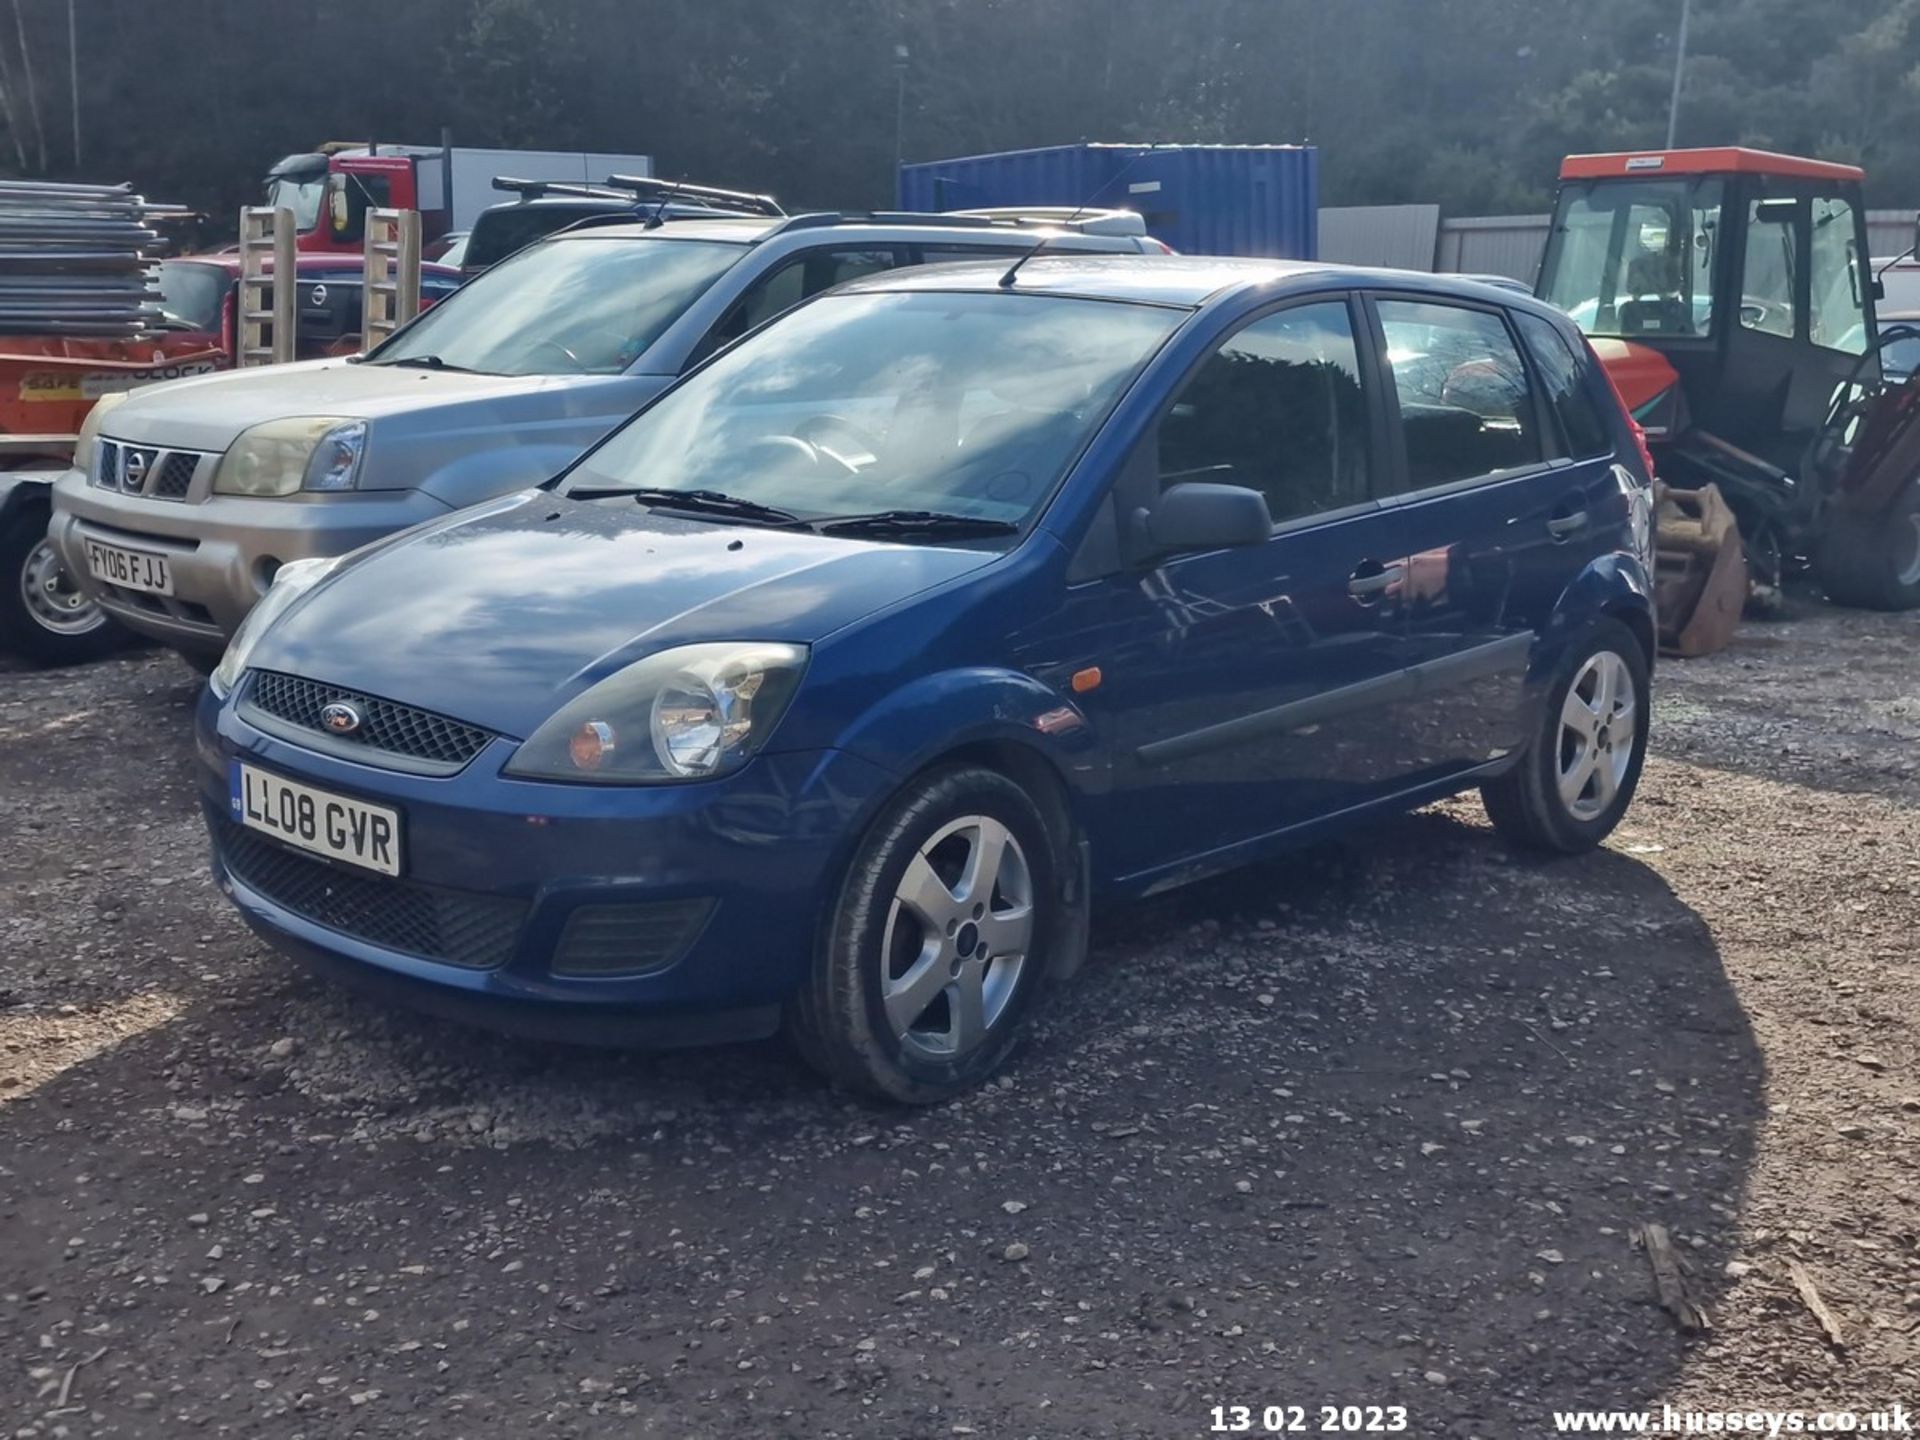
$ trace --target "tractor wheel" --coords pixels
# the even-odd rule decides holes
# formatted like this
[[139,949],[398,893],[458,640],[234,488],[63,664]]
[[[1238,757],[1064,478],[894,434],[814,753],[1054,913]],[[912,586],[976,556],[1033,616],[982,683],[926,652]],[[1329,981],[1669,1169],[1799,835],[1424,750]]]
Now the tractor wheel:
[[1816,549],[1815,567],[1827,594],[1835,603],[1861,608],[1895,611],[1920,607],[1920,483],[1910,482],[1886,511],[1876,515],[1837,514],[1832,518]]

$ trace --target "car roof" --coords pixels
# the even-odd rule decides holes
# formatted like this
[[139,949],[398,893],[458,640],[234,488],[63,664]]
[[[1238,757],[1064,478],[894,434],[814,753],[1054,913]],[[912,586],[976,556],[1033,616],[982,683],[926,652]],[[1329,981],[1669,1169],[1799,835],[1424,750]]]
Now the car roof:
[[[1466,277],[1305,261],[1250,258],[1129,254],[1041,254],[1021,264],[1012,289],[1022,292],[1197,308],[1218,297],[1255,289],[1304,291],[1332,286],[1418,292],[1481,301],[1496,297],[1500,303],[1558,314],[1519,291],[1500,291]],[[999,290],[1010,265],[1001,259],[989,262],[970,261],[879,272],[843,285],[840,292],[965,291]]]
[[[357,253],[308,253],[296,254],[295,275],[322,274],[349,274],[357,278],[364,270],[364,257]],[[241,257],[232,251],[167,257],[158,263],[202,265],[220,269],[235,277],[241,273]],[[420,266],[423,277],[458,279],[460,274],[458,268],[424,260]],[[273,267],[270,258],[263,268],[270,273]]]
[[555,240],[618,238],[635,238],[697,240],[719,240],[742,244],[751,243],[782,223],[778,217],[743,216],[739,217],[716,216],[712,218],[694,218],[671,217],[663,224],[654,225],[641,218],[629,223],[608,223],[560,232],[547,238]]

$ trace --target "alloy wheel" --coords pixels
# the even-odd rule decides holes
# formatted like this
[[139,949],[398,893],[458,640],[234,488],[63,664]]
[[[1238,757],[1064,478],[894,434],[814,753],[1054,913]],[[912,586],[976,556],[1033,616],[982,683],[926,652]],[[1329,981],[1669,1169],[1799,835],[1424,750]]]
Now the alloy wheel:
[[987,815],[967,815],[942,826],[915,852],[897,886],[882,936],[882,1000],[889,1028],[906,1049],[928,1059],[952,1062],[979,1047],[1007,1008],[1018,987],[1033,938],[1035,917],[1032,875],[1024,849],[1005,824]]
[[1638,702],[1633,675],[1622,656],[1604,649],[1589,657],[1576,675],[1563,703],[1559,732],[1557,776],[1560,799],[1575,820],[1585,822],[1598,818],[1611,806],[1627,776],[1638,742]]

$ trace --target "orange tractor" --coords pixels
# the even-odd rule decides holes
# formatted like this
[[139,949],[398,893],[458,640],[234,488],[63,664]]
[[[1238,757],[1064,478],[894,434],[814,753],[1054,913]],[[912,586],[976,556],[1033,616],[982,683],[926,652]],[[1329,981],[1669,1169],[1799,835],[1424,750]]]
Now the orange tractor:
[[1730,147],[1572,156],[1563,161],[1552,226],[1535,293],[1569,313],[1588,335],[1650,443],[1659,477],[1676,502],[1662,510],[1663,633],[1675,643],[1704,603],[1725,609],[1738,565],[1716,554],[1716,494],[1736,519],[1753,583],[1771,589],[1797,568],[1809,567],[1834,601],[1885,610],[1920,607],[1920,377],[1890,382],[1881,365],[1881,350],[1914,334],[1912,326],[1880,328],[1858,167]]

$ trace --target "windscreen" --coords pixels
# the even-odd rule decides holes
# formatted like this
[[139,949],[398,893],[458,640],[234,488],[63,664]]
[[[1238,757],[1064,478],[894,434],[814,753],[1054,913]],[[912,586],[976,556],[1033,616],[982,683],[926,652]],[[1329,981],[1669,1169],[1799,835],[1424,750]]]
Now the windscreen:
[[898,509],[927,510],[1017,525],[1038,509],[1138,370],[1176,328],[1186,312],[1168,308],[995,291],[991,293],[895,293],[831,295],[796,310],[732,348],[659,400],[582,461],[563,485],[566,491],[622,487],[718,491],[813,519]]
[[161,310],[166,323],[177,328],[214,334],[220,332],[222,306],[232,282],[228,272],[221,266],[169,260],[157,266]]
[[736,243],[625,237],[559,239],[528,249],[470,281],[371,354],[367,364],[409,364],[505,375],[610,375],[622,373],[721,275],[747,252]]
[[270,181],[267,188],[266,204],[271,208],[292,210],[296,230],[302,233],[310,232],[318,226],[321,208],[327,189],[327,177],[323,172],[309,178],[285,177]]
[[1608,181],[1563,186],[1555,212],[1539,288],[1541,297],[1568,313],[1587,335],[1618,337],[1708,335],[1713,323],[1713,269],[1716,260],[1723,186],[1717,179]]

